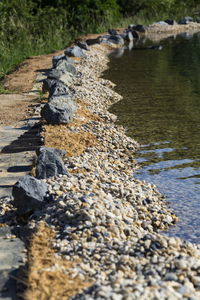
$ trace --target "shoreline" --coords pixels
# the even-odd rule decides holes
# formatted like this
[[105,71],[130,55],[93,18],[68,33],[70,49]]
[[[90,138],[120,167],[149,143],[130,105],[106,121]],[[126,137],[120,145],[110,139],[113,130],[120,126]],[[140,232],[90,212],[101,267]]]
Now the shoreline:
[[[55,135],[58,140],[63,138],[57,134],[61,130],[67,131],[65,140],[59,147],[67,151],[77,150],[77,144],[70,140],[72,149],[66,148],[66,142],[72,132],[75,136],[75,141],[86,133],[85,138],[78,140],[83,146],[78,156],[65,157],[65,162],[69,174],[45,180],[48,184],[50,193],[55,197],[55,202],[42,212],[46,215],[40,219],[56,232],[56,236],[52,241],[57,256],[74,265],[69,269],[57,265],[57,272],[64,269],[64,273],[79,281],[82,280],[83,288],[76,294],[72,293],[69,299],[97,299],[101,297],[105,299],[155,299],[155,297],[163,299],[169,298],[178,299],[192,294],[197,299],[200,295],[200,282],[198,278],[200,250],[198,245],[183,241],[178,238],[165,236],[158,232],[164,230],[176,222],[176,217],[170,210],[166,202],[154,185],[137,180],[133,178],[133,170],[137,167],[133,158],[133,153],[138,146],[137,142],[126,136],[124,128],[115,124],[116,117],[106,110],[122,97],[113,91],[114,84],[100,77],[107,66],[108,54],[112,47],[95,45],[91,47],[85,58],[80,60],[76,67],[82,74],[82,79],[74,82],[75,96],[79,103],[79,113],[84,106],[89,113],[83,116],[77,113],[73,122],[66,126],[56,125],[57,129],[54,133],[55,126],[45,127],[44,140],[47,147],[58,147],[60,141],[55,141]],[[38,224],[38,220],[33,220],[31,226],[33,227]],[[33,298],[35,294],[30,294],[29,299]],[[60,294],[61,299],[64,299],[64,295]],[[33,287],[33,280],[29,278]],[[52,273],[55,267],[51,266]]]
[[77,61],[76,68],[82,75],[78,78],[74,77],[72,85],[78,107],[73,121],[66,125],[43,125],[43,135],[45,142],[45,146],[67,150],[67,155],[64,160],[68,174],[44,180],[48,185],[49,191],[54,197],[54,201],[46,206],[42,211],[34,213],[26,227],[34,232],[28,256],[29,269],[27,275],[27,286],[26,299],[45,299],[49,297],[53,299],[120,299],[180,299],[193,296],[195,300],[200,298],[200,281],[199,277],[200,267],[200,246],[174,237],[168,237],[159,233],[175,223],[177,219],[169,208],[167,203],[154,185],[133,178],[134,170],[138,167],[134,160],[134,152],[139,146],[137,142],[127,136],[123,127],[115,124],[116,117],[107,111],[110,106],[121,99],[120,95],[114,92],[114,83],[101,78],[103,72],[108,66],[108,53],[114,48],[110,46],[95,45],[90,47],[86,57]]

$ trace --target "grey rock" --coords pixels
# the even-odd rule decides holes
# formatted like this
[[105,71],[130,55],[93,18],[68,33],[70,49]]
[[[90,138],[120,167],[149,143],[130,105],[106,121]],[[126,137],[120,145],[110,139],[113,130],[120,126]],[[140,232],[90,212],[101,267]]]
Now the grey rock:
[[47,149],[52,151],[56,154],[55,155],[59,156],[63,158],[65,156],[66,152],[65,150],[60,149],[52,148],[41,146],[40,148],[36,149],[36,153],[38,157],[41,153],[42,153]]
[[64,51],[65,55],[69,56],[70,57],[82,57],[86,56],[82,49],[78,46],[72,46],[74,47],[70,47],[68,48]]
[[132,30],[133,30],[144,33],[146,30],[146,26],[139,24],[137,25],[132,26]]
[[49,91],[52,87],[57,81],[56,79],[48,78],[46,78],[43,82],[42,88],[42,92],[44,93],[49,92]]
[[66,84],[71,85],[72,82],[70,77],[64,75],[60,78],[64,80],[66,82],[64,82],[60,80],[48,78],[43,81],[42,91],[45,93],[45,92],[49,92],[49,98],[51,98],[53,96],[68,95],[71,99],[73,96],[70,91],[70,90]]
[[59,124],[65,124],[70,122],[76,109],[76,106],[74,101],[65,96],[60,96],[58,97],[53,97],[49,103],[48,103],[43,107],[41,111],[41,116],[50,124],[54,124],[52,125]]
[[54,79],[59,80],[66,84],[67,85],[71,85],[73,81],[73,77],[71,73],[61,70],[57,69],[53,69],[49,72],[47,80],[48,79]]
[[158,22],[153,23],[156,25],[168,26],[169,24],[167,22],[163,21],[160,21]]
[[101,43],[110,44],[124,45],[124,39],[119,35],[104,35],[106,36],[102,36],[101,41]]
[[178,279],[175,273],[167,273],[164,278],[165,281],[177,281]]
[[52,60],[52,64],[53,68],[56,68],[58,62],[63,61],[65,61],[71,64],[74,64],[75,63],[73,59],[72,61],[72,59],[68,57],[63,54],[64,55],[54,56],[53,56]]
[[60,81],[64,83],[65,85],[69,86],[73,84],[73,75],[70,73],[66,72],[66,73],[60,76]]
[[117,35],[118,34],[116,30],[114,29],[108,29],[108,33],[111,35]]
[[52,64],[53,68],[56,68],[56,66],[58,62],[58,61],[62,60],[66,60],[66,56],[63,54],[64,55],[54,56],[53,56],[52,60]]
[[60,69],[53,69],[49,72],[48,77],[48,78],[52,79],[56,79],[59,80],[62,75],[66,73],[62,70]]
[[98,37],[94,39],[87,39],[86,42],[88,46],[94,45],[95,44],[99,44],[100,42],[101,36]]
[[69,72],[70,73],[73,75],[76,75],[77,73],[77,71],[74,65],[70,63],[67,62],[67,60],[60,60],[57,62],[56,69],[56,70],[60,70],[64,72],[63,73]]
[[49,91],[49,99],[51,99],[53,95],[54,96],[59,96],[66,95],[70,98],[72,98],[71,92],[70,91],[66,84],[65,84],[61,81],[57,80],[50,86]]
[[12,192],[12,193],[14,200],[14,206],[17,208],[18,214],[23,215],[28,213],[32,213],[33,211],[41,209],[44,205],[48,199],[47,195],[48,189],[47,184],[29,175],[27,175],[23,177],[14,185]]
[[36,164],[36,178],[41,179],[50,178],[48,177],[56,176],[60,174],[64,175],[68,173],[63,162],[62,157],[65,151],[62,151],[57,149],[42,147],[38,150],[39,153]]
[[69,97],[67,96],[69,95],[62,95],[60,96],[52,96],[50,100],[51,104],[58,105],[62,104],[66,104],[66,103],[71,105],[72,107],[73,105],[73,112],[77,111],[76,110],[76,105],[74,101]]
[[175,20],[171,19],[166,19],[165,22],[170,25],[176,25],[177,23]]
[[88,51],[89,49],[88,44],[84,41],[79,41],[77,42],[77,46],[78,46],[83,49]]
[[183,25],[185,25],[191,22],[193,22],[193,18],[188,16],[183,18],[178,22],[178,24]]

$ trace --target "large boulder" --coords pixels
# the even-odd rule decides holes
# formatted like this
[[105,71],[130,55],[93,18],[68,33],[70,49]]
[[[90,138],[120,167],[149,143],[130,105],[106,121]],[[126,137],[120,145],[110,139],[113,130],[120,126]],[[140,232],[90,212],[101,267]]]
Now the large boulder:
[[193,18],[188,16],[183,18],[177,23],[181,25],[186,25],[191,22],[193,22]]
[[46,78],[43,82],[42,88],[42,92],[44,93],[49,92],[49,91],[51,88],[57,81],[56,79],[48,78]]
[[52,148],[40,147],[40,148],[41,149],[37,150],[38,159],[37,157],[36,168],[36,177],[39,179],[43,179],[59,175],[60,174],[64,175],[68,173],[66,169],[63,161],[62,158],[66,152],[64,151]]
[[65,85],[62,81],[58,80],[57,80],[50,86],[49,91],[49,98],[52,98],[54,96],[62,96],[66,95],[68,98],[72,98],[73,97],[71,93],[69,88],[68,88],[66,84]]
[[83,50],[78,46],[73,46],[68,48],[64,51],[65,55],[66,55],[70,57],[84,57],[86,56]]
[[64,80],[59,80],[50,78],[46,78],[43,82],[42,89],[43,93],[49,92],[49,96],[51,97],[53,95],[57,96],[60,95],[69,94],[71,93],[68,87],[69,86],[72,84],[72,80],[71,77],[63,75],[64,76],[60,76],[62,77],[60,78]]
[[55,69],[51,69],[48,74],[48,78],[55,79],[59,80],[61,76],[65,74],[66,73],[62,70],[57,69],[53,68]]
[[14,199],[14,206],[17,208],[18,214],[22,215],[29,214],[35,211],[36,210],[40,210],[46,203],[49,199],[48,194],[48,188],[47,184],[29,175],[27,175],[23,177],[13,186],[12,194]]
[[54,79],[62,81],[63,83],[69,86],[73,83],[73,75],[71,73],[61,70],[57,69],[53,69],[49,72],[47,80],[48,79]]
[[69,57],[68,57],[63,54],[64,55],[54,56],[53,56],[52,60],[52,64],[53,68],[56,68],[58,62],[63,60],[64,61],[69,62],[67,63],[74,64],[75,62],[75,61]]
[[53,56],[52,60],[52,64],[53,68],[56,68],[56,66],[58,62],[58,61],[62,60],[66,60],[66,56],[63,54],[64,55],[54,56]]
[[103,37],[102,35],[101,42],[102,43],[109,44],[124,45],[124,39],[119,35],[104,35]]
[[74,101],[68,97],[66,96],[58,96],[60,97],[55,97],[51,98],[49,103],[45,104],[41,111],[41,115],[48,123],[53,125],[58,124],[65,124],[71,122],[74,114],[76,110],[76,106]]
[[67,60],[60,60],[57,62],[56,69],[56,70],[60,70],[64,72],[64,73],[68,72],[72,74],[72,75],[76,75],[77,73],[77,71],[74,65],[70,63],[67,62]]

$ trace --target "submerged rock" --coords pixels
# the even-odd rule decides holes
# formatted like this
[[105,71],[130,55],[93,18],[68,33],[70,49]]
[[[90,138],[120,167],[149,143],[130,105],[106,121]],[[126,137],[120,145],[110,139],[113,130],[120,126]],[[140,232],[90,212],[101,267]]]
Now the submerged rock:
[[12,192],[12,194],[14,198],[14,205],[17,209],[18,210],[18,214],[23,215],[34,212],[34,211],[42,208],[48,199],[47,193],[48,191],[47,184],[29,175],[27,175],[23,177],[14,185]]
[[62,157],[66,152],[64,151],[52,148],[41,147],[38,152],[37,151],[38,156],[36,164],[36,177],[39,179],[43,179],[59,175],[60,174],[64,175],[68,173],[63,162]]
[[49,91],[49,98],[52,98],[52,96],[62,96],[66,95],[68,98],[72,98],[71,92],[70,91],[66,84],[65,85],[62,81],[56,80],[50,87],[48,91]]

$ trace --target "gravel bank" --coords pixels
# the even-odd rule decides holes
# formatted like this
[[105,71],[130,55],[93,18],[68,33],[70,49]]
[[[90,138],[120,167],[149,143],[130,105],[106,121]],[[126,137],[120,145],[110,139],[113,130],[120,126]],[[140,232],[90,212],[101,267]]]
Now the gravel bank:
[[[138,167],[134,160],[134,151],[139,147],[137,142],[126,136],[124,128],[115,124],[116,117],[107,111],[110,105],[122,98],[113,91],[114,84],[101,78],[102,72],[106,69],[108,61],[107,55],[111,48],[104,45],[96,45],[90,47],[86,57],[80,60],[76,67],[82,73],[78,78],[74,77],[73,87],[80,110],[85,106],[89,113],[83,114],[77,113],[74,121],[69,125],[55,127],[55,139],[58,132],[62,129],[61,137],[70,135],[72,148],[70,154],[64,159],[69,174],[45,180],[48,184],[50,193],[54,195],[54,202],[47,206],[44,210],[33,216],[29,224],[31,228],[37,227],[39,221],[44,221],[57,233],[52,240],[57,256],[73,263],[70,269],[58,264],[51,267],[52,275],[55,269],[83,281],[92,282],[89,288],[83,289],[79,294],[68,296],[69,299],[111,299],[115,300],[142,299],[200,299],[200,246],[173,237],[169,238],[159,233],[159,230],[164,230],[177,221],[176,216],[171,212],[162,196],[153,185],[134,179],[134,172]],[[73,152],[73,133],[74,137],[86,136],[80,152]],[[55,146],[53,138],[46,135],[47,127],[43,135],[47,146]],[[67,150],[60,137],[60,148]]]

